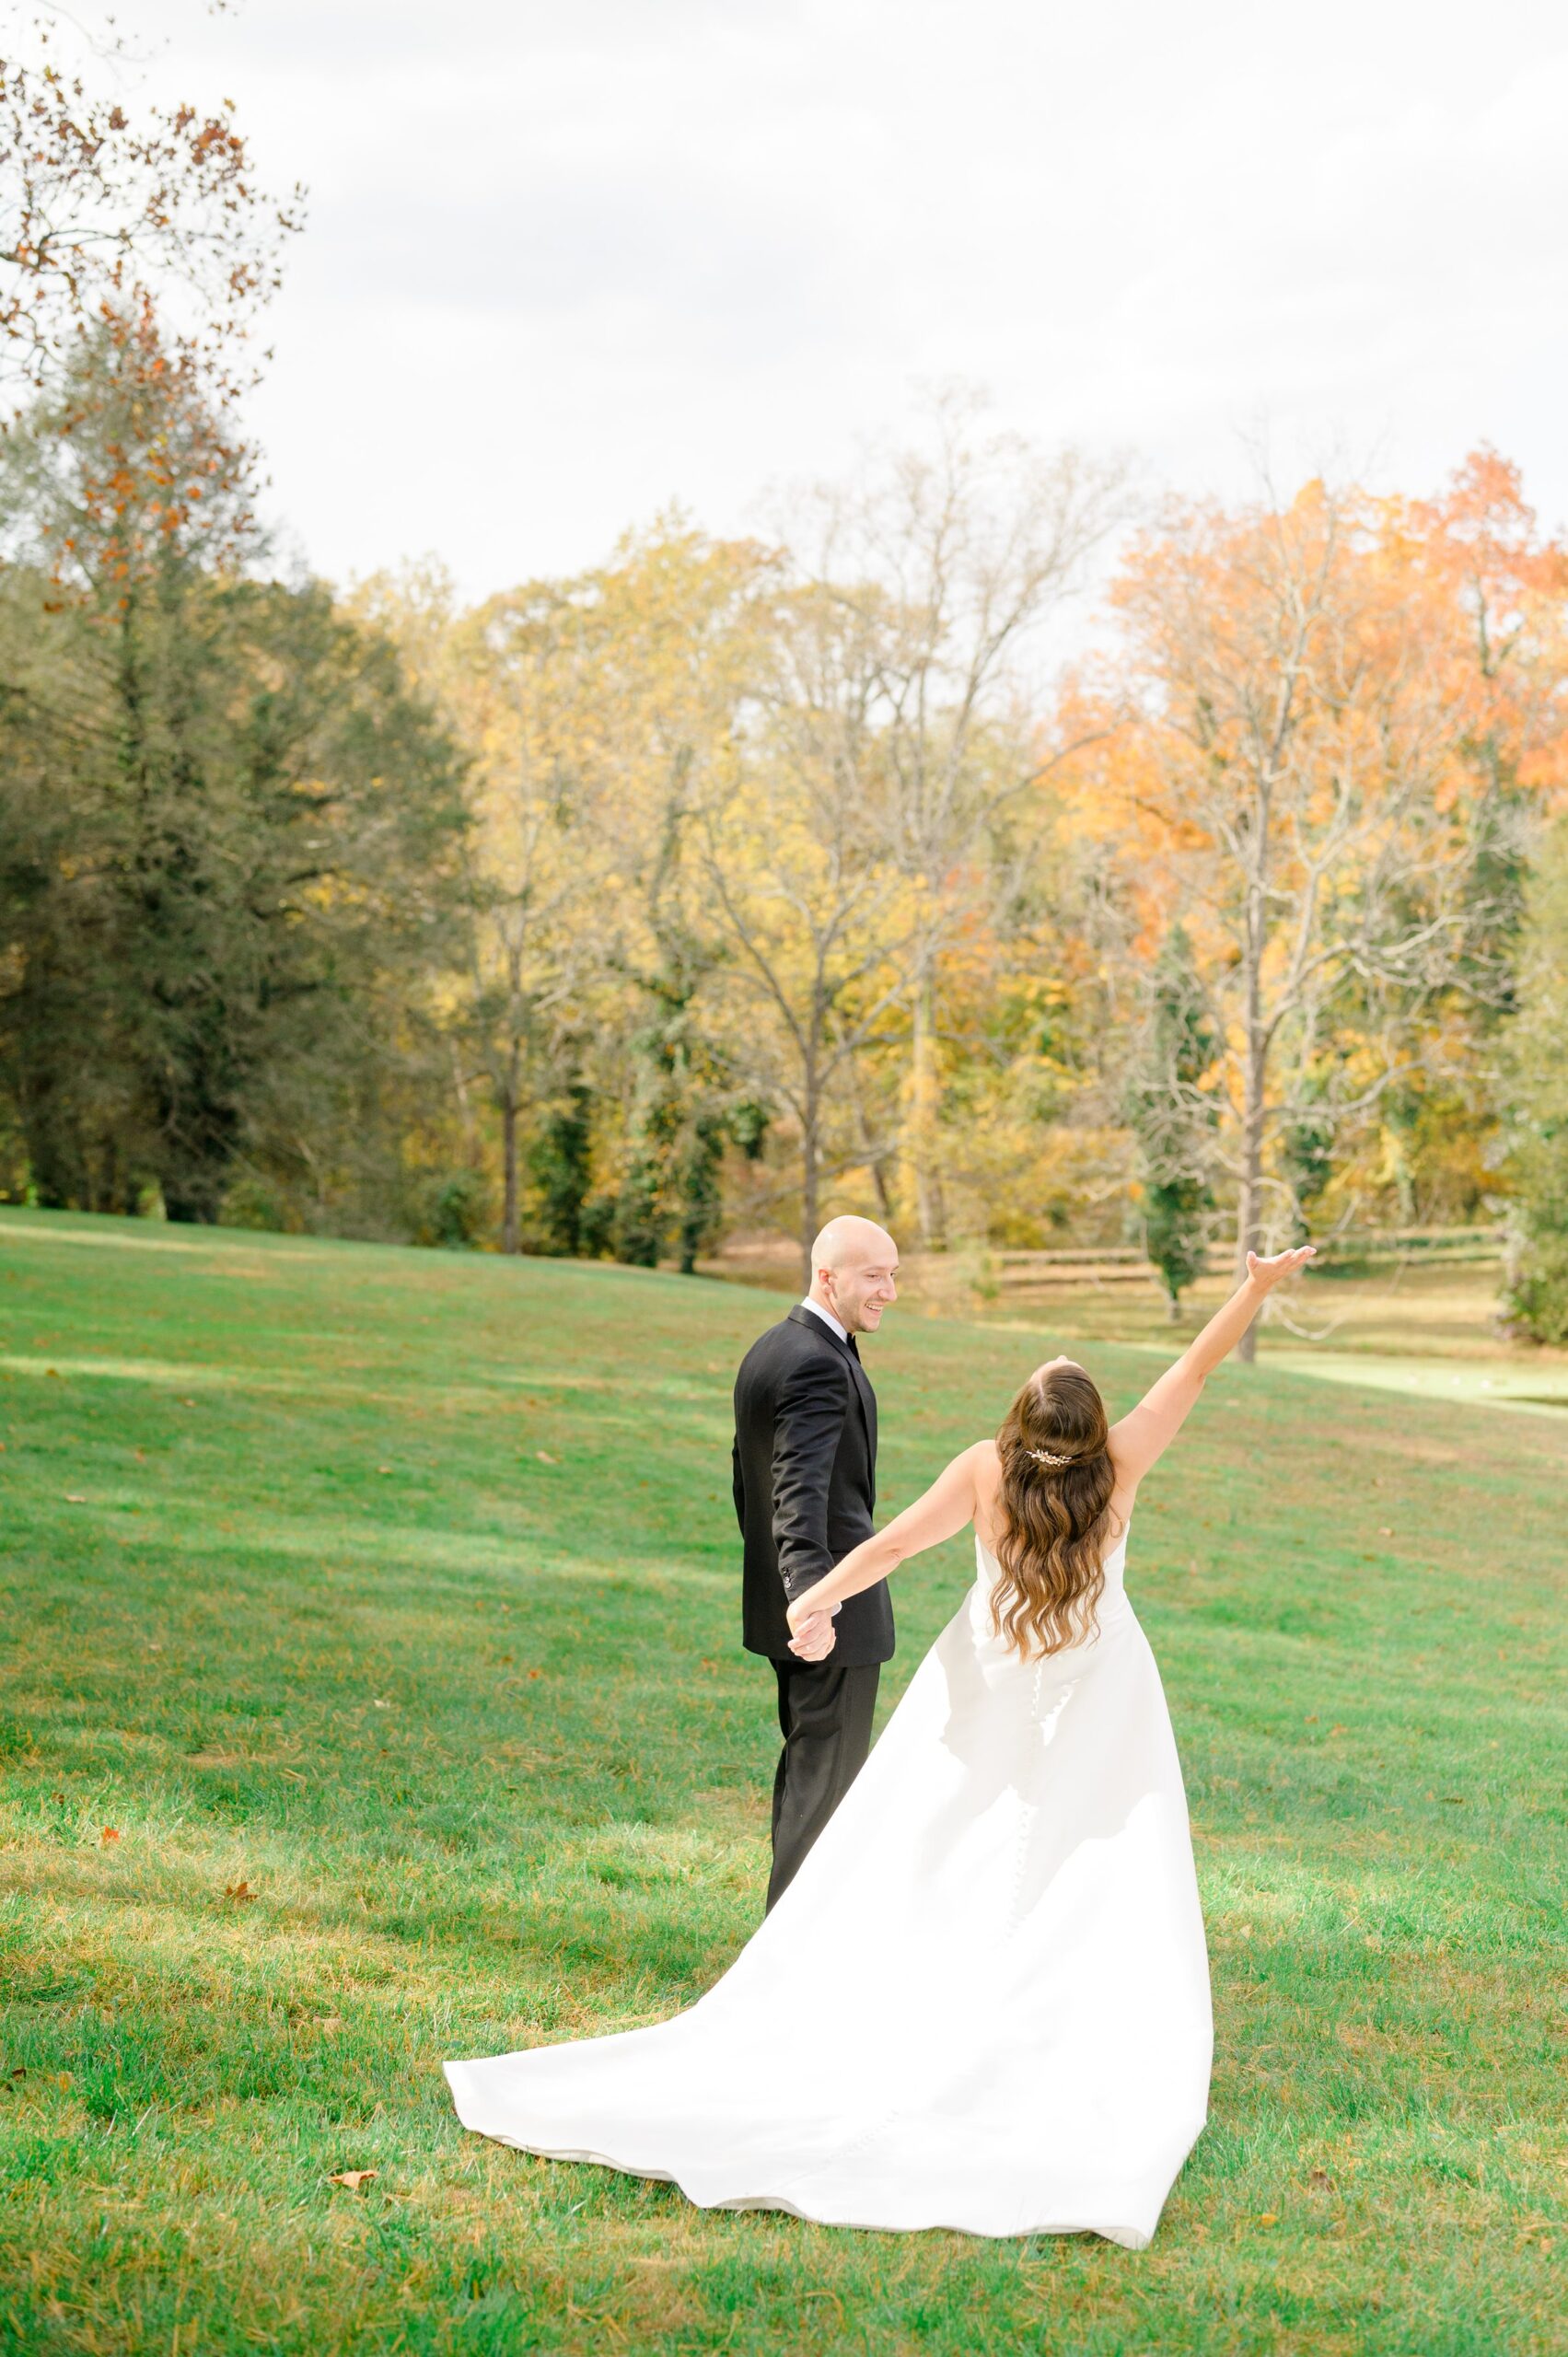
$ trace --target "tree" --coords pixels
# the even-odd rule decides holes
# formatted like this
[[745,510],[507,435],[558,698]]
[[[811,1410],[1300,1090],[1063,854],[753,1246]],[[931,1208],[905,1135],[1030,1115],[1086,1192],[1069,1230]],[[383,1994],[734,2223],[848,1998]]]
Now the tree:
[[699,779],[730,768],[743,745],[775,562],[754,543],[708,541],[677,516],[662,519],[651,535],[624,543],[604,582],[605,657],[601,690],[610,798],[618,815],[613,868],[621,920],[606,950],[606,969],[626,986],[618,1001],[600,996],[599,1013],[620,1030],[623,1106],[619,1181],[610,1234],[617,1257],[652,1266],[672,1242],[681,1272],[690,1274],[717,1229],[725,1150],[734,1143],[754,1157],[767,1127],[768,1110],[750,1094],[737,1060],[726,942],[705,888],[700,855]]
[[1135,552],[1116,593],[1126,633],[1121,661],[1121,736],[1082,773],[1157,932],[1170,909],[1185,909],[1221,1062],[1228,1121],[1221,1144],[1237,1185],[1237,1262],[1300,1216],[1278,1144],[1308,1119],[1343,1137],[1431,1048],[1420,1024],[1456,989],[1479,990],[1474,846],[1473,681],[1453,664],[1455,609],[1436,568],[1401,564],[1388,517],[1361,496],[1313,482],[1286,506],[1266,498],[1236,514],[1193,511]]
[[592,1092],[579,1075],[570,1080],[560,1102],[548,1112],[533,1141],[529,1155],[530,1175],[540,1200],[540,1227],[548,1248],[570,1258],[582,1255],[586,1247],[585,1214],[592,1186]]
[[1530,852],[1543,799],[1564,783],[1568,550],[1539,532],[1515,467],[1486,447],[1470,453],[1435,499],[1379,503],[1382,558],[1424,610],[1456,713],[1469,865],[1460,896],[1464,921],[1454,988],[1438,993],[1421,1021],[1421,1053],[1382,1097],[1376,1126],[1358,1158],[1320,1118],[1310,1165],[1324,1202],[1388,1188],[1400,1220],[1475,1219],[1493,1192],[1506,1108],[1499,1094],[1498,1040],[1510,1015]]
[[736,1060],[748,1093],[787,1111],[798,1146],[798,1228],[804,1282],[810,1282],[810,1245],[822,1223],[824,1179],[861,1159],[857,1144],[833,1139],[834,1125],[865,1051],[882,1038],[910,982],[913,927],[909,888],[890,853],[886,772],[877,763],[871,715],[878,675],[878,642],[861,613],[819,585],[783,590],[771,603],[766,649],[757,655],[754,726],[717,746],[693,774],[692,810],[713,923],[726,946],[726,983],[743,999],[734,1027]]
[[1568,1062],[1562,1049],[1568,1035],[1568,818],[1560,816],[1545,834],[1527,897],[1516,1009],[1509,1020],[1504,1062],[1510,1105],[1510,1169],[1515,1193],[1514,1231],[1504,1307],[1516,1329],[1538,1342],[1561,1346],[1568,1342]]
[[[14,985],[5,1004],[3,1057],[43,1199],[134,1205],[141,1188],[156,1184],[172,1218],[215,1220],[240,1167],[315,1162],[319,1196],[322,1109],[355,1077],[363,1093],[338,1134],[361,1131],[380,1069],[366,1045],[405,1033],[447,912],[443,893],[463,819],[451,748],[425,711],[404,696],[393,650],[336,614],[320,587],[293,590],[232,570],[234,543],[249,535],[246,470],[215,426],[193,370],[163,355],[153,321],[107,321],[60,389],[15,432],[6,448],[2,520],[17,562],[8,576],[14,685],[1,715],[29,787],[6,861],[4,915]],[[75,1046],[64,1078],[49,1079],[65,1023]]]
[[1194,967],[1191,939],[1179,922],[1171,928],[1152,970],[1140,1071],[1130,1093],[1129,1112],[1141,1152],[1145,1250],[1165,1284],[1171,1320],[1179,1316],[1180,1294],[1202,1272],[1214,1207],[1213,1167],[1216,1118],[1214,1098],[1202,1085],[1213,1076],[1219,1045],[1207,1013],[1203,987]]
[[698,1253],[711,1242],[720,1213],[719,1174],[726,1138],[732,1133],[736,1095],[729,1055],[703,1017],[701,1000],[717,963],[716,954],[693,933],[682,910],[682,840],[687,816],[679,782],[667,818],[664,841],[649,883],[647,913],[656,961],[634,976],[649,1011],[630,1042],[637,1075],[629,1151],[611,1235],[617,1257],[634,1265],[656,1266],[671,1227],[675,1230],[680,1272],[694,1273]]
[[[86,42],[70,18],[58,11],[26,17],[13,10],[6,56],[0,60],[0,368],[20,401],[79,375],[83,345],[94,341],[106,316],[131,321],[155,311],[184,322],[168,340],[179,363],[199,382],[210,408],[223,413],[255,379],[242,354],[256,317],[279,284],[282,246],[303,225],[303,190],[280,202],[261,189],[230,104],[211,114],[187,104],[137,107],[124,98],[130,54],[120,37]],[[113,95],[90,87],[94,73],[106,69]]]
[[820,489],[795,520],[811,533],[810,587],[853,622],[859,671],[854,725],[840,730],[838,759],[867,763],[865,791],[884,809],[889,855],[907,888],[911,940],[907,1065],[899,1157],[909,1175],[920,1242],[936,1248],[947,1240],[940,1145],[942,1082],[939,1000],[943,958],[985,896],[978,876],[1004,813],[1039,782],[1062,748],[1046,749],[1034,721],[1028,663],[1040,667],[1041,632],[1079,588],[1086,562],[1120,517],[1120,470],[1069,450],[1048,459],[1019,436],[980,433],[978,397],[953,388],[931,402],[929,438],[851,484]]
[[474,752],[475,828],[468,859],[470,970],[467,1028],[478,1052],[500,1121],[502,1165],[502,1250],[516,1254],[522,1244],[522,1123],[535,1089],[532,1067],[553,1018],[558,1033],[587,940],[578,930],[597,879],[603,776],[591,757],[591,702],[587,691],[595,633],[590,595],[580,586],[540,585],[494,599],[459,628],[453,656],[459,688],[459,724]]
[[707,1001],[719,950],[684,843],[691,823],[689,779],[731,740],[747,689],[751,603],[770,560],[751,544],[712,542],[675,515],[623,542],[610,563],[566,581],[530,583],[459,615],[444,579],[420,573],[368,585],[357,603],[395,633],[414,677],[436,701],[467,749],[474,827],[469,848],[470,962],[457,1002],[454,1031],[498,1114],[504,1250],[520,1250],[528,1229],[530,1181],[550,1248],[613,1248],[638,1261],[657,1258],[673,1229],[688,1263],[712,1226],[718,1168],[738,1099]]

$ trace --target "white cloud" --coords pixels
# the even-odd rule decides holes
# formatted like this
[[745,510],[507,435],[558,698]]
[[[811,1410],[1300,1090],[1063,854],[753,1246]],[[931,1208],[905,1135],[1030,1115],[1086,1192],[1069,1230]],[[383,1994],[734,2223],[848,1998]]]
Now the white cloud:
[[1568,514],[1559,412],[1568,332],[1559,254],[1568,179],[1568,31],[1558,6],[1501,0],[1481,18],[1456,1],[1326,0],[1311,12],[1125,0],[451,0],[447,8],[335,0],[207,17],[197,0],[145,0],[136,25],[171,39],[155,77],[205,99],[233,95],[269,177],[311,183],[311,221],[270,329],[278,354],[254,418],[272,459],[277,505],[319,566],[339,575],[435,547],[471,589],[597,559],[623,528],[677,496],[718,529],[739,527],[766,481],[842,465],[858,434],[898,423],[915,377],[960,375],[991,383],[1008,421],[1039,434],[1139,444],[1171,479],[1202,489],[1243,479],[1238,431],[1267,416],[1280,453],[1377,449],[1388,476],[1423,488],[1483,436],[1518,456],[1548,517]]

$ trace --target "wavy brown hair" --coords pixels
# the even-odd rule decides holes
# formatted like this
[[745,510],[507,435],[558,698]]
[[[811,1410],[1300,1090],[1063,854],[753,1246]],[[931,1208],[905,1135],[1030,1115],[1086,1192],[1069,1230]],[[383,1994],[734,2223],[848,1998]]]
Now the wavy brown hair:
[[[999,1634],[1025,1658],[1051,1653],[1091,1634],[1103,1583],[1102,1557],[1111,1532],[1110,1503],[1115,1484],[1104,1404],[1093,1380],[1075,1364],[1041,1369],[1018,1391],[997,1436],[1002,1479],[997,1501],[1003,1533],[995,1551],[1002,1573],[991,1594],[992,1609]],[[1035,1451],[1067,1462],[1044,1464]]]

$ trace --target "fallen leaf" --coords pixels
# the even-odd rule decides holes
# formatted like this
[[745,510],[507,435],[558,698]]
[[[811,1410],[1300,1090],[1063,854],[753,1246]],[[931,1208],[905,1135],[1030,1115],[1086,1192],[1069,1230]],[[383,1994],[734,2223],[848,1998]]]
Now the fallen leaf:
[[193,1398],[187,1397],[182,1399],[180,1404],[192,1409],[197,1404]]
[[244,1877],[238,1882],[225,1887],[224,1897],[226,1900],[238,1904],[249,1903],[258,1896],[257,1890],[250,1885]]
[[1385,1538],[1391,1538],[1396,1534],[1391,1527],[1380,1527],[1378,1535]]
[[540,1461],[549,1465],[557,1465],[561,1462],[560,1458],[541,1449],[536,1452],[537,1457]]
[[1265,2227],[1272,2227],[1278,2223],[1278,2213],[1271,2212],[1265,2212],[1260,2215],[1259,2221],[1260,2225]]
[[377,1465],[376,1469],[378,1475],[390,1475],[394,1469],[392,1466],[389,1464]]
[[1314,2167],[1309,2174],[1309,2180],[1315,2187],[1327,2188],[1331,2186],[1332,2180],[1328,2171],[1320,2167]]
[[109,1846],[120,1842],[122,1837],[120,1829],[107,1826],[101,1829],[99,1837],[100,1846]]
[[27,2077],[27,2071],[25,2066],[16,2066],[9,2073],[9,2078],[13,2083]]
[[391,1701],[385,1698],[373,1698],[372,1707],[381,1710],[389,1709],[392,1707]]
[[88,1497],[83,1493],[64,1493],[64,1502],[74,1504],[85,1504],[89,1503]]
[[541,1678],[543,1674],[541,1670],[536,1667],[531,1669],[527,1673],[529,1680],[536,1680]]
[[365,2185],[377,2177],[378,2171],[373,2169],[352,2169],[331,2174],[329,2179],[331,2183],[343,2186],[353,2191],[357,2191]]

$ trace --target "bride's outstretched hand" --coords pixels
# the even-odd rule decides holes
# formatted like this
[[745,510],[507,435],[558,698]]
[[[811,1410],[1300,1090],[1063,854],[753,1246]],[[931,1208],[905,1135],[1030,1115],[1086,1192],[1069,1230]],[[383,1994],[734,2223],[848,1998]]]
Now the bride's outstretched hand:
[[1271,1257],[1262,1257],[1249,1250],[1247,1256],[1248,1274],[1258,1286],[1266,1291],[1313,1260],[1316,1255],[1316,1247],[1309,1244],[1289,1249]]

